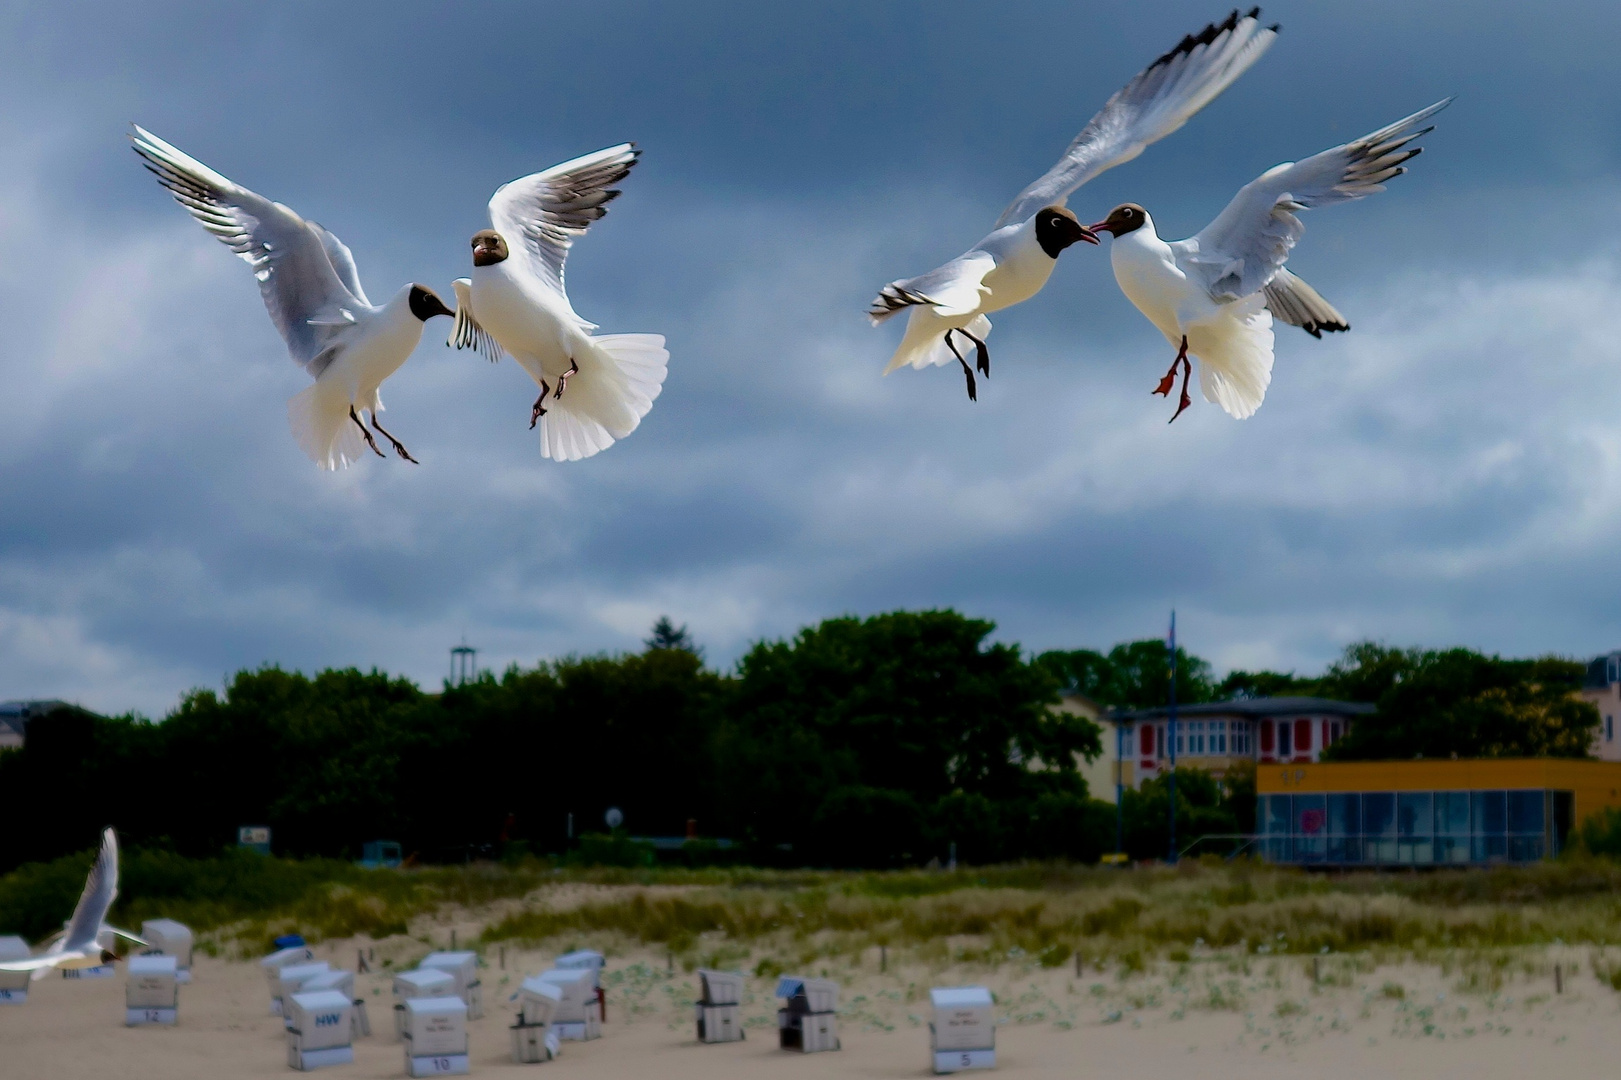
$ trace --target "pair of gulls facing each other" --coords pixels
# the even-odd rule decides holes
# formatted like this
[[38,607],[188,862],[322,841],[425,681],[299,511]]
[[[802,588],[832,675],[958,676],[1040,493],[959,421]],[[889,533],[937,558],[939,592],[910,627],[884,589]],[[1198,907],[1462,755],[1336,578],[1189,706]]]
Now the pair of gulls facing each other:
[[542,455],[561,461],[588,458],[634,430],[662,389],[668,358],[663,336],[646,334],[592,335],[597,327],[574,312],[564,288],[564,266],[570,246],[620,192],[610,186],[628,174],[640,153],[630,143],[617,145],[504,184],[488,203],[492,227],[472,237],[473,276],[453,282],[458,306],[453,312],[431,288],[409,283],[380,307],[367,299],[351,251],[332,232],[241,186],[140,127],[133,125],[133,149],[179,203],[253,269],[266,307],[293,357],[316,381],[288,403],[290,427],[303,450],[323,469],[346,466],[370,451],[384,456],[361,414],[403,460],[416,461],[403,444],[380,424],[380,386],[415,350],[427,320],[442,315],[454,318],[449,344],[478,351],[494,362],[507,352],[540,386],[529,424],[541,423]]
[[24,959],[0,962],[0,971],[31,971],[31,981],[37,981],[54,969],[72,970],[95,967],[114,960],[113,937],[122,937],[138,945],[150,944],[133,933],[107,925],[105,918],[118,892],[118,848],[114,830],[108,827],[103,833],[101,846],[74,911],[63,931],[56,935],[43,953]]
[[1153,392],[1168,397],[1180,366],[1183,380],[1175,418],[1189,405],[1190,356],[1199,360],[1202,394],[1235,418],[1247,418],[1260,407],[1272,375],[1274,317],[1320,338],[1323,331],[1345,331],[1350,326],[1335,308],[1283,265],[1304,230],[1298,211],[1358,199],[1383,189],[1383,182],[1406,171],[1404,163],[1421,152],[1412,142],[1431,130],[1425,122],[1451,102],[1450,97],[1370,134],[1297,162],[1278,164],[1242,188],[1216,219],[1190,239],[1168,242],[1157,236],[1151,215],[1136,203],[1123,203],[1096,224],[1085,225],[1064,205],[1069,194],[1102,172],[1136,158],[1148,145],[1176,131],[1259,59],[1276,38],[1278,27],[1261,27],[1257,7],[1185,38],[1111,97],[1046,174],[1021,192],[1000,216],[993,231],[965,254],[926,274],[886,285],[867,312],[874,325],[909,310],[906,332],[886,370],[956,363],[962,366],[970,399],[976,399],[975,371],[964,356],[972,345],[979,373],[989,375],[988,314],[1027,300],[1043,288],[1063,250],[1078,242],[1100,243],[1098,232],[1111,233],[1111,265],[1120,289],[1177,350],[1171,367]]

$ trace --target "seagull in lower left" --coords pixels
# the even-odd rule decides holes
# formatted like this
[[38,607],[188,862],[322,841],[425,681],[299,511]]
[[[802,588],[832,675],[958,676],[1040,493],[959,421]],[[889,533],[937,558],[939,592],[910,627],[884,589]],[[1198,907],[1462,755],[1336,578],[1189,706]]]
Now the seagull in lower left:
[[64,932],[54,941],[45,953],[25,959],[0,962],[0,971],[32,971],[31,980],[37,980],[53,969],[72,970],[99,966],[114,959],[108,936],[116,933],[144,946],[147,942],[134,935],[105,925],[106,915],[117,895],[118,865],[118,848],[114,829],[108,828],[103,831],[101,848],[88,876],[84,889]]
[[322,469],[345,467],[361,458],[365,448],[384,456],[360,415],[369,412],[371,427],[388,440],[400,458],[417,463],[405,446],[379,423],[381,383],[401,367],[419,343],[425,321],[437,315],[455,316],[433,289],[414,283],[402,286],[388,302],[378,307],[366,299],[350,249],[324,227],[239,185],[142,128],[133,125],[133,149],[181,205],[252,268],[267,309],[294,360],[315,378],[314,384],[291,399],[287,411],[293,435],[308,456]]

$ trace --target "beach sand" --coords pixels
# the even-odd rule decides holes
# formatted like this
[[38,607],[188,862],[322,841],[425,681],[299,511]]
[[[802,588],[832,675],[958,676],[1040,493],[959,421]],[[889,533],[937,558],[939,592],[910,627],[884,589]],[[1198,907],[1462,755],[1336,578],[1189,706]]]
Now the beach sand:
[[[749,1037],[738,1044],[698,1045],[689,1008],[697,979],[656,951],[630,949],[609,959],[608,1018],[600,1041],[564,1043],[560,1058],[544,1065],[514,1065],[509,1056],[510,994],[523,976],[544,970],[551,954],[507,948],[503,971],[498,948],[486,948],[485,1018],[469,1023],[473,1075],[534,1073],[558,1080],[722,1080],[921,1077],[928,1075],[927,987],[981,982],[995,990],[1002,1024],[997,1031],[998,1073],[1035,1080],[1082,1077],[1173,1076],[1192,1070],[1203,1079],[1313,1076],[1330,1078],[1411,1077],[1432,1080],[1614,1075],[1621,1066],[1621,995],[1593,977],[1583,949],[1518,958],[1515,973],[1500,985],[1469,989],[1465,973],[1409,963],[1375,967],[1368,957],[1320,957],[1320,982],[1312,982],[1310,957],[1194,955],[1184,964],[1160,962],[1139,974],[1042,968],[1014,957],[993,968],[892,964],[880,975],[876,950],[812,971],[841,981],[841,1051],[810,1056],[777,1051],[771,978],[752,978],[744,1009]],[[54,975],[34,984],[27,1004],[0,1006],[0,1076],[8,1080],[211,1080],[288,1075],[280,1017],[270,1016],[267,984],[257,964],[197,956],[194,982],[181,988],[180,1023],[173,1028],[122,1026],[124,977],[68,981]],[[320,1070],[321,1076],[378,1078],[404,1076],[402,1045],[393,1038],[389,969],[359,977],[356,990],[368,1000],[374,1035],[355,1043],[355,1064]],[[316,947],[318,957],[352,969],[361,946],[404,966],[428,951],[428,944],[404,937],[384,942],[330,942]],[[1547,974],[1556,960],[1568,973],[1560,995]]]

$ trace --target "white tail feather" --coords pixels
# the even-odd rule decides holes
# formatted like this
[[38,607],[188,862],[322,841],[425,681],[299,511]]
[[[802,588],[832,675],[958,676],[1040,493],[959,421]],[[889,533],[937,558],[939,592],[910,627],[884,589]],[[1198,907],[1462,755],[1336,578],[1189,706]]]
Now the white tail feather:
[[288,419],[293,436],[307,455],[322,469],[333,470],[357,462],[367,450],[359,429],[349,415],[351,407],[349,395],[334,380],[318,380],[313,384],[290,399],[288,405]]
[[[958,359],[946,342],[946,329],[940,325],[942,321],[928,309],[920,307],[913,309],[905,336],[884,371],[886,375],[901,367],[909,365],[919,370],[932,365],[938,366],[956,363]],[[992,325],[989,319],[981,313],[961,329],[983,341],[990,333]],[[971,364],[975,363],[973,343],[959,334],[953,341],[958,351]]]
[[1264,294],[1257,293],[1223,306],[1221,315],[1211,322],[1193,325],[1188,330],[1189,352],[1200,360],[1200,385],[1206,400],[1219,405],[1231,416],[1240,419],[1253,415],[1263,402],[1270,380],[1273,362],[1274,333]]
[[541,418],[542,456],[567,462],[592,456],[633,432],[659,395],[667,373],[668,354],[661,334],[615,334],[591,338],[592,356],[580,358],[580,371],[569,379],[563,398],[547,398],[547,414]]

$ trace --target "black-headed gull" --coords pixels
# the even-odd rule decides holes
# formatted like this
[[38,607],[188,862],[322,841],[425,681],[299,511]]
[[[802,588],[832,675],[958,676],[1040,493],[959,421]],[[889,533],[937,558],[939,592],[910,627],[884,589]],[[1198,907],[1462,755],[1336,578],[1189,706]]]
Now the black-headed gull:
[[1358,199],[1383,190],[1383,182],[1407,171],[1403,163],[1422,152],[1409,143],[1434,129],[1423,123],[1450,103],[1450,97],[1364,137],[1299,161],[1276,165],[1242,188],[1216,219],[1192,238],[1167,243],[1156,234],[1151,216],[1138,204],[1124,203],[1091,229],[1112,234],[1111,264],[1120,289],[1177,349],[1176,359],[1153,393],[1168,396],[1179,365],[1183,375],[1180,401],[1172,422],[1191,402],[1187,389],[1192,367],[1189,355],[1200,360],[1201,392],[1235,418],[1246,418],[1259,409],[1270,381],[1273,358],[1273,316],[1319,337],[1323,330],[1349,330],[1349,324],[1307,284],[1282,267],[1304,228],[1297,211]]
[[362,288],[351,252],[336,236],[318,224],[235,183],[134,124],[133,149],[181,205],[252,268],[267,309],[293,358],[313,376],[316,383],[289,400],[288,420],[299,445],[322,469],[344,467],[363,456],[362,444],[384,457],[358,411],[370,412],[371,425],[388,439],[401,459],[416,462],[403,444],[378,423],[380,385],[405,362],[419,343],[424,322],[437,315],[455,315],[432,289],[414,283],[403,286],[384,306],[372,306]]
[[1176,131],[1260,58],[1276,37],[1277,27],[1261,27],[1258,7],[1241,17],[1236,10],[1225,20],[1187,37],[1116,92],[1071,143],[1058,163],[1016,197],[996,222],[996,229],[963,255],[926,274],[886,285],[867,311],[875,325],[909,308],[910,315],[905,336],[885,369],[886,374],[908,364],[916,368],[958,362],[964,371],[969,399],[977,399],[975,375],[952,337],[958,335],[977,350],[977,370],[989,375],[989,354],[984,340],[992,327],[986,314],[1020,303],[1039,292],[1050,276],[1060,252],[1077,241],[1099,242],[1064,204],[1069,194],[1102,172],[1137,157],[1149,145]]
[[542,456],[563,462],[590,457],[633,432],[662,390],[669,355],[661,334],[592,335],[597,326],[581,318],[572,308],[564,286],[565,261],[573,241],[606,214],[606,204],[621,193],[609,186],[627,176],[640,152],[626,142],[501,185],[488,204],[492,227],[472,236],[473,277],[453,282],[459,306],[450,342],[458,348],[475,348],[494,362],[504,350],[535,380],[541,391],[532,408],[530,426],[541,425]]
[[0,962],[0,970],[33,972],[32,979],[39,979],[51,969],[79,969],[99,966],[112,960],[114,955],[103,942],[110,933],[124,936],[140,944],[147,944],[135,935],[106,926],[105,917],[117,895],[118,869],[118,848],[114,830],[107,827],[104,831],[98,856],[88,875],[85,886],[66,929],[45,953],[22,960]]

